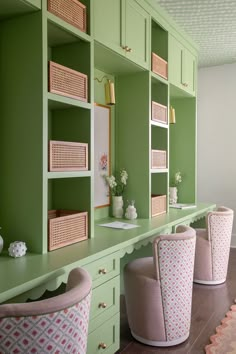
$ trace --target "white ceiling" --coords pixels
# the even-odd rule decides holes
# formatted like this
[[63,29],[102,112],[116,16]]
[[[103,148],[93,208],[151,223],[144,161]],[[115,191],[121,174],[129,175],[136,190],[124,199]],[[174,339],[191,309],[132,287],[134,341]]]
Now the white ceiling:
[[199,56],[199,66],[204,67],[236,62],[236,0],[157,0],[160,6],[165,9],[174,20],[185,32],[189,34],[192,39],[198,44],[200,49]]

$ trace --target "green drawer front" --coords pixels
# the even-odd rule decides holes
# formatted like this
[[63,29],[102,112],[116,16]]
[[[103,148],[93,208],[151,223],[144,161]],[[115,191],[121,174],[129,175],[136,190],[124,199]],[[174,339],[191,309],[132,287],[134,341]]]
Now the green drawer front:
[[92,300],[91,304],[90,315],[89,332],[91,332],[104,323],[118,312],[120,307],[120,276],[118,276],[92,290]]
[[115,253],[97,260],[82,267],[84,268],[89,272],[92,277],[93,283],[93,288],[94,288],[103,283],[120,274],[120,262],[119,253]]
[[120,315],[118,312],[118,314],[114,316],[109,320],[106,322],[101,326],[91,333],[89,334],[88,339],[87,354],[96,354],[98,353],[113,354],[119,349],[120,343],[119,345],[120,335]]

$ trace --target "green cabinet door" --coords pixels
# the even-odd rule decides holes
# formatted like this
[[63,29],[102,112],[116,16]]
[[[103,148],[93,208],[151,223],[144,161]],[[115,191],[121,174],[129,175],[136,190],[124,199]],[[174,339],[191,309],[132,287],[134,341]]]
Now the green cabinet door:
[[195,96],[195,88],[196,66],[196,57],[186,48],[180,42],[170,35],[169,38],[169,79],[170,83],[174,85],[188,93]]
[[195,95],[195,79],[196,75],[195,71],[196,65],[196,59],[194,55],[189,51],[186,48],[183,53],[183,57],[182,68],[183,66],[182,73],[182,81],[185,86],[186,91],[192,95]]
[[125,55],[124,49],[122,49],[121,40],[121,0],[101,0],[93,2],[94,10],[94,39],[112,49],[120,54]]
[[94,39],[130,60],[148,69],[149,59],[149,14],[134,0],[100,0],[98,1],[94,1],[94,34],[95,32]]
[[181,88],[182,90],[182,63],[183,51],[183,47],[180,42],[177,41],[173,36],[169,35],[169,57],[168,66],[169,82],[174,85]]
[[138,64],[148,69],[150,56],[149,41],[150,38],[149,33],[149,26],[150,16],[136,1],[132,0],[122,0],[122,18],[126,20],[122,22],[122,43],[126,50],[126,56]]

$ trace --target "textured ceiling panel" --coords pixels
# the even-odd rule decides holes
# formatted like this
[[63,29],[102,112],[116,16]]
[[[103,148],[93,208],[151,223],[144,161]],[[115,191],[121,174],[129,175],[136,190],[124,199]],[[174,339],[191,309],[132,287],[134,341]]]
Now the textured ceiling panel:
[[199,57],[199,66],[202,67],[218,65],[236,62],[236,0],[157,0],[160,6],[164,8],[174,20],[177,24],[181,26],[199,46],[200,50]]

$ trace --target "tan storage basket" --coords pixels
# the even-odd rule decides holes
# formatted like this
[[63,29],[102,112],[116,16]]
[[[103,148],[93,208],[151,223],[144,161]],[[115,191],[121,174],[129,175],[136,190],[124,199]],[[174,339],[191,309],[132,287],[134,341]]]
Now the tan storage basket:
[[88,170],[88,144],[86,143],[67,142],[61,141],[49,141],[49,171],[55,172],[58,171],[77,171]]
[[68,23],[74,26],[84,32],[86,32],[86,6],[77,0],[48,0],[48,11],[52,13]]
[[168,64],[165,60],[154,53],[152,53],[152,71],[157,74],[166,79],[168,79]]
[[87,102],[87,75],[81,73],[51,61],[49,61],[49,92],[54,93],[83,101]]
[[152,164],[152,169],[167,168],[167,167],[166,150],[152,150],[152,159],[151,166]]
[[163,105],[156,102],[152,101],[152,119],[153,121],[165,124],[169,123],[168,122],[167,107]]
[[166,195],[152,195],[151,203],[152,211],[152,217],[160,215],[166,213]]
[[69,210],[49,210],[48,213],[48,250],[50,251],[84,240],[88,239],[88,213]]

